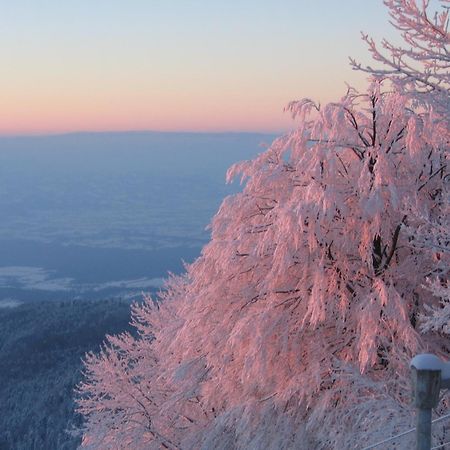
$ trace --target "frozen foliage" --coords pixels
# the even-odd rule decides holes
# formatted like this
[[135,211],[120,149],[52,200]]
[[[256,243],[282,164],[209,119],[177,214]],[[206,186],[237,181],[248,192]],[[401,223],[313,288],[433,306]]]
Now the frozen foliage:
[[[410,226],[406,230],[410,235],[416,248],[429,252],[433,256],[434,262],[434,266],[432,271],[428,275],[426,286],[440,301],[433,304],[425,306],[425,314],[421,314],[421,328],[423,332],[434,331],[446,334],[450,334],[450,287],[448,279],[450,267],[450,195],[449,185],[450,178],[448,173],[444,178],[441,195],[442,199],[442,211],[441,215],[434,219],[430,218],[428,214],[424,215],[417,212],[416,208],[411,208],[411,212],[415,220],[415,226]],[[445,164],[448,164],[448,154],[447,152]]]
[[[438,334],[420,335],[419,317],[439,301],[425,285],[445,256],[430,245],[437,233],[425,231],[424,221],[438,227],[447,213],[446,185],[449,133],[447,115],[430,105],[437,103],[433,93],[419,98],[423,106],[417,109],[403,83],[385,84],[375,76],[365,94],[349,90],[341,100],[319,109],[310,99],[291,103],[288,108],[297,119],[299,128],[276,141],[257,158],[232,166],[227,178],[241,177],[245,184],[243,192],[225,199],[211,224],[212,237],[197,260],[186,268],[185,277],[172,277],[159,300],[148,299],[133,310],[134,323],[139,333],[138,339],[126,334],[109,338],[101,353],[87,356],[85,381],[79,386],[79,409],[86,417],[83,444],[86,448],[276,449],[299,448],[356,448],[411,427],[413,420],[409,403],[409,361],[412,355],[425,349],[448,357],[448,341]],[[410,10],[413,1],[387,2],[393,13]],[[448,94],[442,90],[439,105],[448,105]],[[398,448],[412,448],[407,437]],[[439,436],[443,429],[437,425],[432,431]]]
[[415,245],[429,251],[434,255],[435,261],[435,266],[433,271],[430,275],[427,286],[435,296],[439,298],[439,302],[435,304],[425,306],[425,314],[421,316],[421,329],[426,332],[430,330],[450,334],[450,287],[448,277],[449,272],[450,248],[450,240],[449,201],[448,180],[447,182],[443,208],[443,215],[437,220],[431,221],[427,218],[420,217],[419,224],[416,234]]
[[449,115],[448,97],[450,88],[449,72],[450,58],[449,48],[450,38],[448,31],[448,7],[450,0],[438,0],[441,7],[438,12],[432,8],[430,0],[384,0],[385,4],[389,9],[393,25],[400,31],[404,41],[404,46],[397,46],[386,40],[382,41],[381,46],[384,50],[380,50],[375,41],[368,36],[363,34],[363,38],[367,43],[373,59],[383,65],[380,69],[369,67],[362,68],[360,64],[351,58],[352,66],[358,70],[363,70],[376,75],[388,78],[401,86],[404,90],[413,94],[415,101],[419,104],[427,106],[431,105],[442,114]]
[[430,307],[429,305],[426,309],[428,314],[423,317],[423,322],[422,327],[423,331],[435,330],[436,331],[442,331],[443,333],[450,334],[450,290],[448,284],[448,278],[446,281],[442,282],[438,280],[434,281],[430,286],[434,294],[440,298],[440,302],[438,306]]

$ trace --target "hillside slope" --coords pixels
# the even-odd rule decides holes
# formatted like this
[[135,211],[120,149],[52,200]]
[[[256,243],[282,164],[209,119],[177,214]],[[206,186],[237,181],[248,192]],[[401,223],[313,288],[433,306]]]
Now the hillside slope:
[[74,413],[73,389],[80,379],[81,359],[87,351],[98,349],[106,333],[118,333],[128,328],[129,312],[129,303],[121,300],[104,300],[100,301],[40,302],[23,304],[12,308],[0,308],[0,450],[36,449],[57,450],[75,449],[79,443],[78,437],[70,435],[65,431],[80,422],[80,416]]

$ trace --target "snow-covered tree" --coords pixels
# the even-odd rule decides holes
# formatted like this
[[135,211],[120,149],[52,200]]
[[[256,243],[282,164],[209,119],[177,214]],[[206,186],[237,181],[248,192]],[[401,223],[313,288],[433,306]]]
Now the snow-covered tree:
[[420,319],[422,331],[426,332],[431,331],[435,331],[441,333],[450,334],[450,284],[449,280],[450,266],[450,195],[448,175],[443,187],[443,191],[441,195],[443,204],[441,216],[433,220],[426,216],[419,214],[413,209],[411,214],[415,219],[415,226],[411,226],[407,230],[410,234],[415,246],[422,251],[430,253],[433,257],[435,263],[434,268],[430,274],[427,285],[430,290],[439,301],[439,302],[433,305],[427,305],[425,308],[425,314],[422,314]]
[[382,65],[382,68],[364,67],[351,58],[351,65],[358,70],[363,70],[369,73],[388,78],[401,87],[403,91],[411,93],[417,105],[432,106],[436,111],[449,117],[449,105],[448,101],[450,90],[449,70],[450,66],[450,36],[448,32],[449,8],[450,0],[439,0],[440,10],[433,7],[437,2],[432,3],[428,0],[384,0],[385,5],[389,8],[393,26],[400,31],[404,42],[403,46],[394,44],[385,39],[381,44],[382,51],[377,44],[370,36],[363,34],[364,39],[374,60]]
[[[338,103],[328,105],[312,120],[308,114],[316,106],[310,101],[294,102],[288,107],[299,120],[299,129],[279,139],[256,159],[231,167],[229,177],[241,175],[247,180],[243,192],[226,199],[213,220],[211,241],[203,250],[201,258],[188,267],[186,277],[173,279],[160,302],[147,301],[133,311],[141,337],[109,337],[109,344],[99,356],[89,355],[87,366],[88,376],[79,405],[88,417],[85,440],[102,448],[159,446],[183,448],[289,448],[313,437],[316,448],[327,448],[332,441],[346,447],[382,427],[406,425],[407,408],[401,397],[407,392],[407,359],[424,345],[416,329],[418,315],[432,300],[432,294],[422,287],[435,264],[430,255],[411,244],[411,236],[401,230],[410,223],[404,208],[411,204],[434,220],[442,214],[441,188],[444,178],[433,174],[442,166],[447,140],[445,124],[430,113],[416,114],[407,107],[409,99],[397,92],[385,92],[376,80],[365,95],[350,92]],[[386,415],[386,408],[399,409],[398,422]]]
[[[275,142],[256,159],[237,164],[228,171],[229,180],[241,176],[245,184],[242,193],[226,198],[211,223],[211,239],[195,262],[187,267],[185,276],[171,278],[158,300],[149,299],[133,308],[133,321],[139,335],[110,336],[101,353],[87,357],[85,382],[80,387],[79,407],[85,416],[84,445],[89,448],[274,449],[301,448],[354,448],[410,426],[408,359],[421,349],[449,352],[448,342],[436,336],[420,335],[419,318],[429,308],[436,307],[438,300],[425,286],[428,278],[436,274],[436,258],[448,257],[421,244],[439,236],[425,232],[425,223],[440,224],[448,212],[446,186],[449,133],[447,116],[435,108],[415,108],[410,93],[402,83],[386,83],[375,76],[365,94],[351,90],[339,101],[320,108],[309,99],[291,103],[288,108],[298,121],[298,128]],[[410,0],[387,2],[393,6],[413,7]]]
[[[442,0],[432,3],[428,0],[418,2],[414,0],[384,0],[389,9],[393,24],[401,33],[405,46],[395,45],[386,40],[382,41],[383,52],[368,35],[363,35],[373,59],[382,64],[382,68],[363,67],[354,60],[350,60],[356,70],[362,70],[382,78],[387,78],[394,83],[404,92],[410,95],[413,105],[434,111],[449,123],[450,115],[450,35],[448,31],[450,0]],[[442,214],[433,220],[421,213],[416,214],[415,226],[410,227],[411,235],[417,246],[434,254],[436,266],[430,277],[430,290],[442,300],[439,305],[427,308],[430,316],[423,316],[422,330],[427,331],[432,330],[450,333],[450,287],[448,281],[449,268],[447,255],[450,251],[450,234],[449,207],[450,195],[449,186],[450,180],[443,184],[440,196],[443,206]],[[443,177],[448,171],[448,141],[442,164],[433,175]],[[437,2],[442,7],[436,11]],[[410,216],[414,217],[414,205]]]

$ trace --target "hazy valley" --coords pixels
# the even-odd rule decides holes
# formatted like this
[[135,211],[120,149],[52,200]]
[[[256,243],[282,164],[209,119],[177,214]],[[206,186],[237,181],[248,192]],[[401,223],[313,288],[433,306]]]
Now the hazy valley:
[[117,333],[128,329],[130,301],[142,299],[142,292],[156,293],[169,273],[183,272],[183,262],[193,262],[208,238],[206,227],[225,196],[239,189],[238,185],[225,185],[225,171],[235,161],[250,158],[262,150],[258,144],[271,141],[271,136],[248,134],[224,134],[220,135],[141,133],[108,134],[81,134],[47,137],[0,138],[0,418],[0,449],[69,449],[77,447],[78,439],[65,431],[80,422],[80,417],[74,413],[73,388],[81,378],[81,359],[87,351],[98,349],[106,333]]

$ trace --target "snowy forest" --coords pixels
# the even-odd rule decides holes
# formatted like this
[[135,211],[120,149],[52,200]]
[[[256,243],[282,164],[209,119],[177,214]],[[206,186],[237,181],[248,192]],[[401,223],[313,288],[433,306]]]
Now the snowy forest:
[[[100,352],[86,355],[84,377],[76,392],[78,411],[85,417],[81,430],[84,449],[358,449],[414,426],[414,412],[410,397],[409,360],[423,350],[450,359],[450,295],[448,273],[450,254],[449,205],[449,51],[448,16],[450,0],[385,0],[393,24],[404,41],[402,46],[363,35],[374,63],[369,67],[351,59],[353,69],[368,72],[367,90],[361,93],[350,87],[338,101],[322,106],[309,99],[291,102],[286,109],[296,118],[297,129],[275,140],[269,148],[254,159],[235,164],[228,170],[228,179],[241,178],[244,190],[225,199],[210,224],[211,238],[196,261],[186,266],[186,274],[169,278],[160,294],[132,307],[134,332],[108,336]],[[433,439],[439,445],[449,440],[450,429],[443,422],[433,426]],[[408,436],[383,448],[413,448],[412,438]],[[449,396],[443,397],[436,413],[443,414],[450,408]]]
[[129,326],[129,301],[114,299],[97,300],[56,301],[52,300],[29,302],[0,308],[0,450],[30,450],[47,449],[70,450],[77,448],[80,443],[79,435],[69,433],[81,424],[81,416],[75,412],[75,405],[73,397],[73,387],[81,381],[82,357],[89,350],[98,348],[106,333],[117,333],[127,330],[132,331]]

